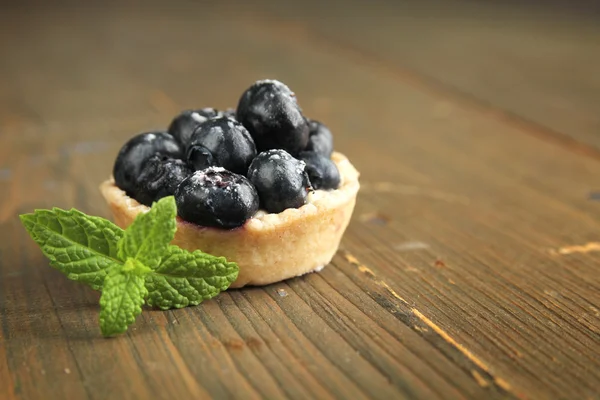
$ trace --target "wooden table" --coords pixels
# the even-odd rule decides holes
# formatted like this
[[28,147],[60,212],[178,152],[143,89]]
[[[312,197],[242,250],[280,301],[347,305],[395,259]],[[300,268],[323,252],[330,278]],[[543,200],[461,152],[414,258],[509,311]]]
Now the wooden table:
[[[144,2],[67,5],[45,3],[2,6],[0,20],[0,399],[146,399],[231,398],[600,399],[600,29],[598,9],[584,4],[450,1],[402,2],[338,0],[327,3],[309,0],[302,2],[215,2],[211,4]],[[229,291],[199,306],[175,311],[146,310],[126,335],[112,339],[102,339],[98,326],[98,294],[53,270],[18,221],[17,214],[55,206],[109,217],[97,185],[110,174],[115,154],[127,138],[140,131],[165,127],[178,110],[196,106],[233,107],[247,85],[260,78],[279,78],[294,89],[307,116],[325,121],[335,134],[336,149],[348,155],[361,173],[362,188],[351,224],[332,263],[319,273],[263,287]]]

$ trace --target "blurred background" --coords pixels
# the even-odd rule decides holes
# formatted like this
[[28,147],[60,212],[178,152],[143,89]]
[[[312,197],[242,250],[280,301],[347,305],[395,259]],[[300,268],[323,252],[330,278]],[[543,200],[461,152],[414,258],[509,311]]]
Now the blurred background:
[[[297,398],[358,395],[385,398],[421,398],[598,399],[600,376],[600,257],[600,1],[353,0],[207,1],[12,1],[0,0],[0,398],[101,398],[104,388],[121,397],[198,397],[205,388],[211,395],[278,398],[289,389]],[[332,264],[322,272],[261,289],[248,289],[179,312],[146,311],[125,341],[101,341],[97,328],[97,294],[51,270],[15,216],[40,208],[76,208],[88,214],[109,217],[109,210],[97,187],[110,176],[117,152],[130,137],[146,130],[165,129],[180,110],[206,107],[235,108],[242,92],[258,79],[280,79],[294,91],[306,116],[324,122],[333,132],[335,149],[347,155],[361,174],[361,187],[353,217]]]
[[[403,1],[382,0],[284,1],[150,1],[40,2],[2,2],[0,17],[0,180],[6,181],[25,170],[18,165],[39,166],[35,174],[52,174],[52,179],[39,178],[48,190],[63,189],[65,203],[77,203],[77,188],[63,183],[76,178],[94,185],[109,175],[115,153],[128,137],[147,129],[166,128],[172,117],[182,109],[196,107],[234,108],[242,91],[258,78],[281,79],[295,91],[306,115],[326,122],[336,136],[336,148],[356,158],[363,175],[387,173],[366,163],[380,152],[420,152],[425,145],[407,139],[429,135],[428,124],[444,124],[444,118],[464,106],[527,123],[568,140],[600,146],[600,1],[489,1],[447,0]],[[371,140],[392,146],[375,146],[359,156],[360,143]],[[452,132],[468,130],[473,121],[463,120]],[[25,187],[16,195],[27,203]],[[413,167],[420,167],[416,156]]]

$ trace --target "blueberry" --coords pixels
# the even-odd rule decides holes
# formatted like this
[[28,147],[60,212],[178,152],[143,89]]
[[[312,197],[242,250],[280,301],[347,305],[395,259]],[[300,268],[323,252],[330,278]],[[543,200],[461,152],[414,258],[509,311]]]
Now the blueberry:
[[194,170],[199,170],[207,168],[215,165],[214,158],[211,151],[205,147],[200,145],[193,145],[189,147],[187,153],[187,161],[189,165],[193,167]]
[[148,159],[144,164],[139,175],[135,193],[135,199],[142,204],[151,206],[153,202],[170,195],[174,194],[177,187],[183,180],[193,172],[184,161],[176,159],[169,158],[165,156],[155,155]]
[[216,118],[222,116],[222,112],[216,109],[211,107],[206,107],[208,108],[204,108],[196,110],[196,112],[200,115],[205,117],[209,119],[214,118]]
[[222,115],[229,118],[236,119],[236,110],[232,108],[227,108],[226,110],[222,112]]
[[190,110],[185,110],[173,119],[169,126],[168,131],[184,148],[188,145],[191,135],[199,124],[213,118],[220,116],[220,114],[215,108],[202,108],[204,109]]
[[265,80],[257,82],[245,91],[239,101],[237,109],[237,118],[248,130],[254,139],[259,152],[270,149],[283,149],[293,155],[305,149],[308,142],[309,130],[307,121],[304,117],[293,92],[281,82],[272,80]]
[[261,153],[251,162],[248,172],[248,178],[255,185],[261,201],[262,206],[269,212],[274,213],[278,213],[288,208],[298,208],[305,204],[310,184],[307,176],[304,170],[305,166],[304,162],[293,158],[290,154],[283,150],[277,149],[272,149]]
[[231,172],[219,167],[211,167],[206,169],[197,171],[184,180],[177,188],[175,195],[179,216],[185,220],[203,226],[228,228],[234,228],[242,225],[258,211],[259,201],[256,190],[246,177]]
[[319,122],[314,120],[309,120],[309,139],[305,151],[312,151],[327,157],[330,158],[333,151],[333,137],[330,131],[326,126]]
[[143,165],[150,157],[157,153],[173,158],[183,158],[183,152],[180,144],[169,134],[165,132],[147,132],[135,136],[128,141],[121,149],[117,156],[113,169],[113,175],[117,186],[129,194],[133,196],[137,180]]
[[252,160],[256,155],[256,148],[252,138],[244,126],[231,118],[223,117],[209,120],[199,125],[191,137],[187,155],[188,163],[197,170],[205,168],[210,165],[219,166],[224,168],[232,172],[245,175]]
[[311,185],[315,189],[338,189],[340,182],[340,174],[334,162],[329,158],[315,152],[301,152],[298,157],[300,160],[304,161],[306,165],[305,170],[308,175]]

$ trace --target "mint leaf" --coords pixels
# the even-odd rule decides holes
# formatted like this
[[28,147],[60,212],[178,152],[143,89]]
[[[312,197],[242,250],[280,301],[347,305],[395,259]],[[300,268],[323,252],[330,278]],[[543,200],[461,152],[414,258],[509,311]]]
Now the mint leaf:
[[237,278],[239,269],[236,263],[198,251],[190,252],[169,244],[173,239],[176,229],[176,205],[173,196],[162,199],[155,203],[149,212],[138,215],[128,229],[124,231],[106,219],[86,215],[74,209],[68,211],[56,208],[49,210],[37,210],[33,213],[20,216],[21,221],[31,236],[50,260],[50,264],[64,273],[71,279],[83,282],[102,293],[100,300],[100,328],[105,337],[125,332],[141,312],[141,306],[146,302],[161,309],[180,308],[190,305],[196,305],[227,289]]
[[70,279],[85,283],[97,290],[102,287],[108,269],[122,262],[117,258],[117,243],[123,236],[123,230],[106,219],[88,216],[74,209],[68,211],[57,208],[50,210],[37,210],[33,213],[20,215],[21,221],[32,238],[40,247],[45,256],[49,258],[50,265],[64,273]]
[[144,285],[144,275],[151,270],[135,259],[128,258],[124,265],[115,267],[111,269],[105,280],[100,301],[101,310],[99,319],[101,331],[104,336],[110,336],[122,333],[126,331],[129,325],[133,323],[142,310],[141,307],[147,294],[147,291]]
[[123,237],[118,244],[118,254],[121,259],[134,258],[150,268],[156,268],[160,263],[162,255],[166,252],[168,247],[174,236],[176,229],[176,219],[177,211],[174,196],[169,196],[161,199],[153,205],[149,212],[138,215],[132,224],[126,229]]
[[216,257],[199,251],[189,252],[176,246],[169,246],[158,268],[145,275],[145,284],[148,291],[147,304],[163,309],[178,308],[199,304],[204,300],[212,298],[222,291],[226,290],[237,277],[239,269],[236,263],[226,261],[224,257]]

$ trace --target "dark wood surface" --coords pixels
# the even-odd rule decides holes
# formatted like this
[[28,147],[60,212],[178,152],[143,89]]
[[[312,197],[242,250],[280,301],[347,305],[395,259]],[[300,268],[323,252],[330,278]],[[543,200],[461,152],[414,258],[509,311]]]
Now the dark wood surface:
[[[38,4],[3,6],[0,21],[0,399],[297,398],[600,399],[600,74],[600,23],[594,8],[469,2],[351,2],[316,2],[194,3],[140,2],[87,5]],[[350,157],[360,171],[362,187],[353,219],[332,263],[321,272],[260,288],[229,291],[196,307],[166,312],[146,310],[125,336],[103,340],[98,327],[98,294],[67,279],[51,268],[16,217],[35,208],[76,207],[91,215],[110,216],[97,187],[110,173],[117,150],[128,137],[140,131],[164,127],[178,110],[194,106],[234,107],[240,94],[252,81],[267,77],[279,79],[293,87],[306,114],[326,122],[335,134],[336,148]]]

